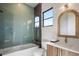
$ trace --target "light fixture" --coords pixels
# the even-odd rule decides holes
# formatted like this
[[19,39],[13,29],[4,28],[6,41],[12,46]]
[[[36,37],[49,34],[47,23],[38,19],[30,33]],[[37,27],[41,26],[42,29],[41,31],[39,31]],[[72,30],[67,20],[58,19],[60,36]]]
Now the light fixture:
[[69,9],[69,5],[67,4],[63,5],[60,7],[60,10],[65,11],[63,10]]
[[65,9],[72,9],[73,7],[74,6],[70,3],[66,4],[64,6]]
[[60,7],[60,12],[62,9],[62,12],[66,10],[73,9],[74,7],[75,6],[71,3],[67,3],[65,4]]
[[69,8],[68,4],[65,4],[64,6],[67,10]]

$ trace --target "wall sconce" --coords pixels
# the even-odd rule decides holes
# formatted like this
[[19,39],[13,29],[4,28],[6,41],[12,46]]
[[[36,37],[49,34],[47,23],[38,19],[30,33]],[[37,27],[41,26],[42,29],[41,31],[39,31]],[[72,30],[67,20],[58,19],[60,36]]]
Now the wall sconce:
[[69,7],[69,5],[67,4],[63,6],[65,7],[63,8],[68,9]]
[[70,3],[68,3],[63,6],[61,6],[60,10],[64,11],[65,10],[69,9],[73,9],[73,5]]
[[65,4],[64,7],[66,9],[73,9],[73,4],[69,3],[70,4]]

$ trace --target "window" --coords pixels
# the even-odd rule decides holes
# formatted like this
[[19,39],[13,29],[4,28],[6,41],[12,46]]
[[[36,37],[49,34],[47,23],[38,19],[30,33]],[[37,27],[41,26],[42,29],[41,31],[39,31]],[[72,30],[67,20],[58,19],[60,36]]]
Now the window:
[[53,25],[53,8],[51,8],[49,9],[44,12],[43,13],[43,26],[46,27],[44,26],[49,26]]
[[35,28],[38,27],[39,27],[39,17],[37,17],[39,16],[35,17]]

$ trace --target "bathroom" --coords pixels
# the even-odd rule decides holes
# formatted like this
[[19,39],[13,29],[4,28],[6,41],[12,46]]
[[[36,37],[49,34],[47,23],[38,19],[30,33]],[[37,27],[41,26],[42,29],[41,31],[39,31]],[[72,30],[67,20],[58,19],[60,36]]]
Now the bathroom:
[[[59,32],[60,28],[59,27],[64,23],[64,20],[62,24],[59,21],[60,17],[61,13],[65,14],[63,13],[66,11],[70,12],[72,11],[71,15],[73,12],[74,14],[70,16],[73,16],[74,18],[72,19],[78,19],[79,7],[79,3],[0,3],[0,55],[3,56],[53,56],[54,51],[53,53],[53,47],[54,47],[56,51],[55,52],[55,56],[63,56],[63,54],[68,56],[72,56],[76,55],[75,56],[79,55],[78,44],[79,44],[78,39],[79,28],[78,27],[78,20],[73,22],[73,26],[69,23],[71,26],[67,28],[72,29],[73,29],[72,32],[68,32],[71,34],[65,35],[61,35],[62,33],[60,35],[60,32],[65,31],[65,29],[60,31]],[[61,27],[61,28],[65,27],[66,28],[68,26],[65,26]],[[66,50],[68,51],[63,51],[63,52],[60,50]],[[77,34],[74,34],[74,37],[73,34],[74,33],[77,32]],[[76,30],[75,28],[76,25]],[[67,23],[66,21],[65,23]],[[58,24],[60,23],[60,25]],[[66,32],[65,34],[67,34]],[[57,52],[58,51],[60,52]]]

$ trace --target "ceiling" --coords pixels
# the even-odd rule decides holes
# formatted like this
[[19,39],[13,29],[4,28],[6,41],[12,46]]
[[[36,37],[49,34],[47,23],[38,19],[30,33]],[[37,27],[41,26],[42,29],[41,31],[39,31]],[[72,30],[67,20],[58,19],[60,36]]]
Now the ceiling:
[[32,7],[34,7],[39,3],[25,3],[28,5]]

